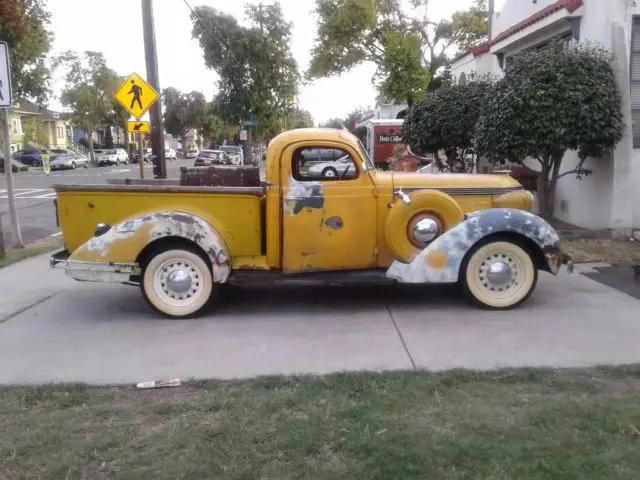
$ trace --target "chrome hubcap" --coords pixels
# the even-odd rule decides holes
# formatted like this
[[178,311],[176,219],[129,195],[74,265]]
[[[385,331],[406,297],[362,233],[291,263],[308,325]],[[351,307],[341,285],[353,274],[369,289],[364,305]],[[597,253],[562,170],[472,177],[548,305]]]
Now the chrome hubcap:
[[330,170],[325,173],[325,177],[335,177],[335,173],[331,170]]
[[493,254],[486,258],[479,266],[478,276],[481,284],[485,289],[491,292],[508,292],[519,287],[522,281],[523,267],[519,261],[509,255],[503,254]]
[[416,242],[424,246],[431,242],[438,234],[438,224],[435,220],[428,218],[424,218],[416,223],[413,229],[413,236]]
[[169,260],[159,267],[156,272],[155,279],[156,292],[162,297],[165,302],[177,306],[184,305],[192,302],[202,293],[204,285],[202,275],[198,268],[190,262],[185,260]]

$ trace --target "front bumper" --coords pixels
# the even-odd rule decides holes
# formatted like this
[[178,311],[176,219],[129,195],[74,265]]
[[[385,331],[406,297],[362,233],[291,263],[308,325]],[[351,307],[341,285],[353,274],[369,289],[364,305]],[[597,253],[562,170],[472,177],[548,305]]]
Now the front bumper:
[[70,253],[65,249],[55,253],[50,257],[49,262],[51,268],[65,270],[67,275],[79,281],[114,283],[127,283],[131,281],[131,277],[140,275],[140,267],[136,264],[105,262],[91,262],[72,260],[70,258]]

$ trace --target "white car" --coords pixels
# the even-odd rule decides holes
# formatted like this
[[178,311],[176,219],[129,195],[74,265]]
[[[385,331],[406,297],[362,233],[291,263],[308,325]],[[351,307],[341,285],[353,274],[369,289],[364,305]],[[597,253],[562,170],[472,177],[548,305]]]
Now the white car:
[[244,165],[244,153],[242,147],[235,146],[229,145],[222,145],[217,149],[225,152],[229,156],[231,160],[234,165]]
[[176,151],[170,148],[169,149],[165,149],[165,159],[170,160],[176,160],[177,158],[177,156]]
[[107,150],[101,155],[97,157],[98,166],[111,165],[127,164],[129,160],[128,154],[123,148],[118,148],[114,149]]
[[88,168],[88,159],[85,155],[73,153],[64,153],[52,156],[50,164],[51,170],[74,169],[78,167]]
[[308,175],[313,177],[334,178],[352,178],[357,172],[353,160],[349,155],[346,155],[333,162],[329,162],[315,163],[308,168]]
[[198,157],[199,151],[196,149],[190,149],[187,151],[187,155],[186,158],[189,159],[195,159]]

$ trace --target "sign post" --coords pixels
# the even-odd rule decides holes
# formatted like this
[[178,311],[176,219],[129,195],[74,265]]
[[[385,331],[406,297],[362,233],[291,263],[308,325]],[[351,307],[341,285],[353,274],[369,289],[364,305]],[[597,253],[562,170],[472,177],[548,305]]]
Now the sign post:
[[140,171],[141,179],[144,179],[144,159],[142,141],[142,133],[150,133],[151,130],[149,121],[140,121],[140,119],[159,98],[158,92],[154,89],[137,74],[133,73],[124,81],[116,91],[113,96],[123,108],[139,121],[129,121],[127,127],[128,131],[134,133],[138,133],[138,137],[140,153]]
[[142,133],[138,133],[139,151],[139,160],[140,178],[144,180],[144,152],[143,139],[143,135]]
[[8,46],[6,42],[0,42],[0,110],[2,110],[2,123],[4,167],[7,189],[8,204],[10,217],[13,241],[14,246],[20,248],[24,246],[19,223],[17,208],[15,202],[13,176],[11,156],[9,125],[9,109],[12,105],[12,94],[11,77],[10,58]]

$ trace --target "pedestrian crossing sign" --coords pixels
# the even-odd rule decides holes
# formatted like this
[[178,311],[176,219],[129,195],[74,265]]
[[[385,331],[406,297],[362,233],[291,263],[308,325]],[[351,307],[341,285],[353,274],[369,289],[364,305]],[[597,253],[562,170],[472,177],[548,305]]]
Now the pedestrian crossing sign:
[[126,79],[116,91],[113,96],[123,108],[129,112],[133,116],[138,119],[143,116],[152,105],[158,100],[159,94],[137,74],[133,73]]

